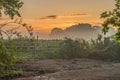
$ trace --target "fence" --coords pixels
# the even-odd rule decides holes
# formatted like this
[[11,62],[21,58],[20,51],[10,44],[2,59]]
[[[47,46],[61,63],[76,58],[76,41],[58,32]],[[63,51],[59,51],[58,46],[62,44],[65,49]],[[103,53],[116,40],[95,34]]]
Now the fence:
[[58,51],[59,45],[61,41],[57,40],[36,40],[32,41],[28,40],[21,40],[23,41],[17,40],[13,40],[12,43],[8,42],[10,41],[5,41],[5,48],[6,46],[7,50],[11,50],[10,46],[11,47],[12,44],[12,48],[13,46],[12,50],[13,48],[17,53],[18,54],[23,56],[24,57],[28,57],[29,56],[33,57],[37,57],[41,55],[48,54],[48,53],[51,54],[56,52],[57,49]]

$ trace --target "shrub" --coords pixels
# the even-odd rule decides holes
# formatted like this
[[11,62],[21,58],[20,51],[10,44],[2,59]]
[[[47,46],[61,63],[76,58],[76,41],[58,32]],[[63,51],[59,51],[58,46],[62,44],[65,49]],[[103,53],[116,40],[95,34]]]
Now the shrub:
[[112,38],[112,41],[110,37],[102,38],[103,37],[99,35],[97,39],[95,40],[88,41],[82,40],[74,40],[67,38],[65,38],[60,45],[59,53],[59,57],[65,59],[80,58],[85,58],[96,59],[110,61],[120,61],[120,54],[119,52],[120,48],[120,44],[118,43],[113,39]]
[[68,59],[80,57],[79,52],[80,54],[80,43],[77,41],[71,40],[73,39],[65,38],[65,41],[64,39],[60,45],[59,54],[61,59],[62,58]]
[[2,73],[8,69],[14,62],[14,57],[12,53],[8,52],[3,43],[3,40],[0,40],[0,76],[2,76]]

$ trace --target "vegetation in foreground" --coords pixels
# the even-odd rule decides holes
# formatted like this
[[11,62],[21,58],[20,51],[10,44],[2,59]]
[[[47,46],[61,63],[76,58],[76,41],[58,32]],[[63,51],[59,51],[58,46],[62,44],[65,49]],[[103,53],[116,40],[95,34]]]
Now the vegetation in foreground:
[[[0,69],[1,77],[6,76],[6,75],[13,76],[14,71],[13,64],[17,62],[21,62],[22,60],[35,59],[69,59],[82,58],[93,59],[109,61],[114,61],[118,62],[120,61],[119,57],[120,57],[119,49],[120,51],[120,44],[117,43],[114,39],[114,38],[109,37],[105,38],[100,35],[97,36],[99,37],[95,40],[87,41],[81,39],[77,40],[73,40],[68,38],[66,38],[63,40],[44,40],[32,39],[32,40],[28,38],[22,38],[7,40],[1,39],[1,50],[0,54],[5,54],[4,58],[9,61],[3,62],[1,62],[0,63],[1,68]],[[22,70],[20,69],[19,68],[20,72],[18,70],[18,72],[16,71],[14,75],[18,74],[19,75],[21,74],[22,76]],[[1,61],[4,59],[2,55],[0,62]],[[11,42],[11,44],[7,44],[9,43],[10,40]],[[13,74],[11,71],[9,70],[13,70]],[[18,43],[19,40],[19,45]],[[6,73],[3,73],[4,72]],[[9,72],[11,73],[8,73]]]
[[[75,40],[69,39],[71,38],[66,38],[63,40],[41,40],[33,39],[31,42],[31,39],[27,38],[17,39],[13,39],[12,42],[13,47],[14,45],[14,49],[16,52],[15,57],[17,60],[26,59],[68,59],[81,58],[85,58],[96,59],[110,61],[120,61],[119,57],[120,57],[119,51],[120,47],[120,44],[115,41],[113,37],[103,37],[100,35],[97,36],[99,37],[95,40],[91,39],[91,41],[86,41],[81,39]],[[8,44],[8,40],[7,40],[5,41],[4,42],[5,46],[8,51],[10,51],[11,50],[9,45]],[[19,42],[19,43],[16,42],[20,41]]]

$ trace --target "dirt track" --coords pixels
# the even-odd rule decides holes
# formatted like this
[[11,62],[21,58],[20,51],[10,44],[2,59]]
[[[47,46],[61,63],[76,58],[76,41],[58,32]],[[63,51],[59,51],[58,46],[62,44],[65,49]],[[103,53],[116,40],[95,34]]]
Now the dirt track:
[[[39,60],[31,61],[23,63],[17,64],[16,67],[18,68],[22,68],[24,71],[24,76],[22,78],[14,79],[12,80],[120,80],[120,63],[113,63],[100,61],[85,59],[75,59],[71,60]],[[43,70],[46,70],[46,72],[43,72]]]

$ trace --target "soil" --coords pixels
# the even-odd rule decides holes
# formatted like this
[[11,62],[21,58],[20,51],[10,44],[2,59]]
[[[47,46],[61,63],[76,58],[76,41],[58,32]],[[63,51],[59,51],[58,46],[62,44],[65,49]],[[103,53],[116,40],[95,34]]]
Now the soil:
[[106,62],[97,60],[83,59],[78,59],[66,60],[58,59],[54,60],[52,59],[48,59],[46,60],[32,60],[26,61],[19,63],[16,64],[16,69],[22,69],[24,73],[24,75],[13,79],[11,80],[120,80],[120,63]]

